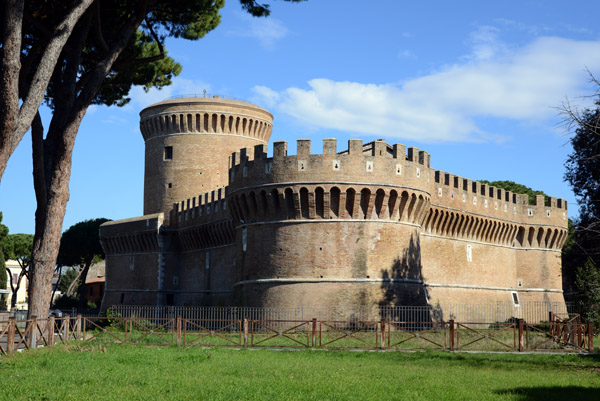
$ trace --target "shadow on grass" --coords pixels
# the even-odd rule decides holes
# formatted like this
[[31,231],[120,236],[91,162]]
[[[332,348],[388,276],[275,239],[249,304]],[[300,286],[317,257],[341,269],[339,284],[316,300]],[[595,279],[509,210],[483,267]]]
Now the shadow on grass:
[[541,400],[545,401],[550,400],[593,400],[595,401],[600,399],[600,389],[596,388],[590,388],[578,386],[566,386],[562,387],[558,386],[551,386],[549,387],[521,387],[504,390],[496,391],[496,393],[502,396],[517,396],[517,399],[525,401],[534,401]]
[[[550,368],[554,370],[575,371],[592,371],[597,372],[600,366],[600,354],[565,354],[561,355],[540,353],[536,354],[494,353],[495,354],[479,353],[424,352],[411,354],[401,353],[390,353],[388,357],[412,361],[416,363],[442,363],[448,365],[457,364],[464,365],[475,368],[502,369],[525,369],[546,370]],[[600,396],[596,399],[600,400]]]

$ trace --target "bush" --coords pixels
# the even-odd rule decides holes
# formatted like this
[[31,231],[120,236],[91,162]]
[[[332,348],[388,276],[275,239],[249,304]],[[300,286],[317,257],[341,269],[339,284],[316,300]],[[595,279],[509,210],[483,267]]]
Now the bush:
[[69,297],[65,295],[62,295],[56,300],[54,304],[54,308],[61,309],[66,309],[77,308],[79,304],[79,302],[78,298],[73,297]]

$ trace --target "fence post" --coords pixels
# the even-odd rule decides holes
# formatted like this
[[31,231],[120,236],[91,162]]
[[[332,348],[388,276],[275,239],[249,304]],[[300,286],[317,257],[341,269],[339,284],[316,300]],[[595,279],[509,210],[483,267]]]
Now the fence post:
[[82,329],[81,331],[82,315],[80,314],[78,314],[76,320],[77,329],[76,330],[76,339],[80,341],[82,340]]
[[244,341],[244,347],[247,347],[248,345],[248,331],[249,333],[248,326],[248,319],[246,318],[245,317],[243,323]]
[[176,327],[177,332],[176,337],[177,337],[176,342],[177,340],[177,345],[179,346],[181,345],[182,333],[182,319],[180,315],[178,315],[177,318],[177,329]]
[[382,319],[380,325],[380,349],[384,349],[385,347],[385,332],[386,328],[385,321],[386,320]]
[[312,320],[312,347],[316,347],[316,342],[317,324],[317,320],[318,319],[314,318]]
[[523,319],[518,319],[518,326],[519,346],[519,352],[523,352],[524,350],[524,343],[523,339],[524,331],[524,324]]
[[55,320],[55,316],[53,315],[51,315],[48,320],[48,344],[50,345],[54,345],[54,336]]
[[554,315],[552,311],[550,311],[549,314],[549,321],[550,331],[550,335],[554,337],[555,333],[554,335],[555,328],[554,321]]
[[10,353],[14,351],[15,332],[16,328],[16,318],[14,317],[9,317],[9,323],[7,337],[7,353]]
[[37,318],[37,316],[32,316],[31,319],[30,344],[30,348],[33,349],[37,349],[38,338],[37,333],[38,333],[37,328],[38,323]]
[[449,329],[450,351],[454,351],[455,350],[454,346],[455,334],[455,330],[454,319],[450,319],[448,323],[449,323]]
[[68,315],[65,315],[63,324],[64,332],[63,338],[65,343],[69,341],[70,333],[70,315],[66,314]]
[[594,332],[593,329],[593,325],[590,321],[590,323],[588,323],[588,352],[592,353],[594,351],[593,340],[593,336]]

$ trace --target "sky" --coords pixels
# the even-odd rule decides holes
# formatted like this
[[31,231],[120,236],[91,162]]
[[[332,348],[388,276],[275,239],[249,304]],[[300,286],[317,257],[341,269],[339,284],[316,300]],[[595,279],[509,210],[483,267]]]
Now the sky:
[[[600,77],[600,32],[597,25],[598,4],[594,1],[420,1],[386,0],[369,2],[346,0],[309,0],[299,4],[270,0],[272,15],[267,18],[254,18],[243,12],[237,0],[227,0],[219,26],[199,41],[168,40],[168,52],[184,69],[170,87],[145,93],[141,87],[132,88],[130,103],[123,107],[92,106],[83,120],[74,150],[70,197],[62,230],[80,221],[102,217],[116,220],[143,215],[144,142],[139,131],[139,112],[147,106],[171,96],[208,93],[238,98],[260,105],[275,115],[269,149],[271,155],[273,141],[288,140],[288,154],[296,154],[296,138],[311,138],[313,153],[321,152],[323,138],[338,138],[338,151],[346,149],[348,138],[361,138],[366,142],[377,139],[413,146],[431,153],[431,167],[474,180],[511,180],[568,201],[570,217],[577,216],[576,200],[570,187],[563,181],[564,163],[572,151],[559,109],[566,100],[581,107],[591,106],[589,97],[595,90],[589,79],[588,71]],[[34,233],[36,208],[32,178],[31,139],[28,133],[10,160],[0,186],[0,210],[11,233]],[[50,115],[47,111],[42,116],[47,127]]]

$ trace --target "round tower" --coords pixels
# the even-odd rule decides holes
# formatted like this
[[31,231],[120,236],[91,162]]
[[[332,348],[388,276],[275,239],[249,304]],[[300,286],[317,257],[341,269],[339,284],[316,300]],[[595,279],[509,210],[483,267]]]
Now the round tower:
[[245,306],[293,307],[301,305],[317,308],[327,305],[338,310],[349,310],[356,305],[391,305],[396,302],[405,305],[427,305],[427,298],[421,272],[420,230],[431,203],[432,172],[429,153],[397,144],[391,147],[381,140],[363,144],[362,140],[350,139],[347,151],[337,153],[336,139],[323,139],[323,154],[311,154],[311,140],[301,138],[297,143],[297,155],[287,155],[287,142],[274,142],[272,158],[268,158],[264,149],[255,148],[253,157],[247,149],[237,157],[231,168],[231,181],[228,188],[227,205],[236,226],[236,283],[234,287],[234,301]]
[[209,191],[224,187],[228,184],[229,156],[240,149],[267,143],[272,132],[272,124],[273,116],[266,110],[246,102],[214,96],[210,97],[186,97],[166,100],[152,105],[142,110],[140,114],[140,127],[145,143],[144,215],[164,212],[167,219],[174,202],[182,201]]

